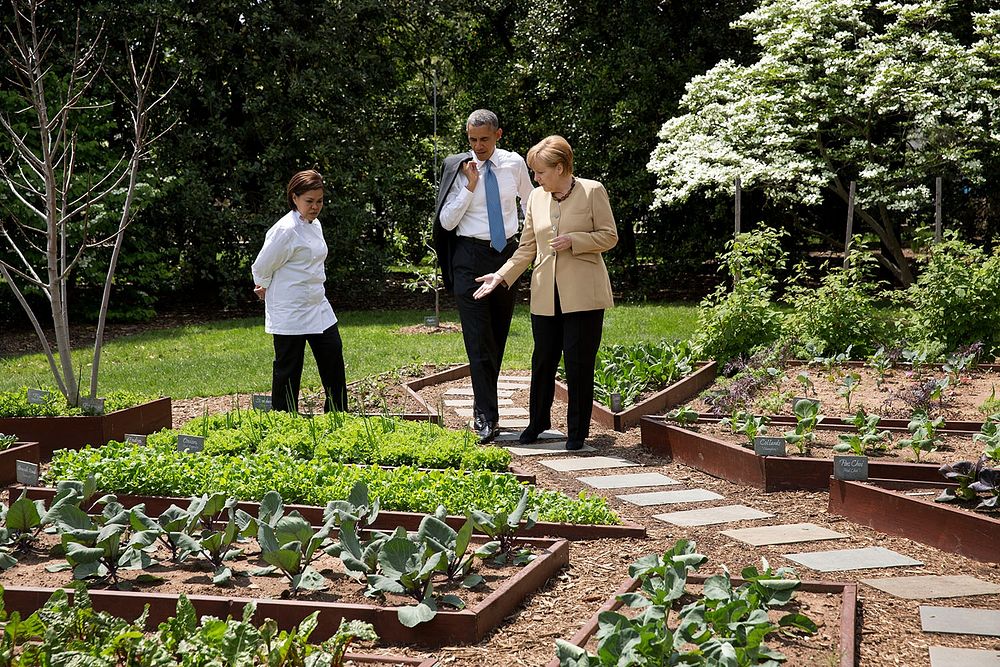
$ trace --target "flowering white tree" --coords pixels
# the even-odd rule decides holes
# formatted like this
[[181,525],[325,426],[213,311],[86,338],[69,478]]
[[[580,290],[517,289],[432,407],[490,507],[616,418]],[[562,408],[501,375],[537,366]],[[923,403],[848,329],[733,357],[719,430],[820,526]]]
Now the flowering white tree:
[[[68,289],[73,271],[102,247],[110,249],[91,365],[89,397],[96,396],[104,329],[117,262],[131,215],[140,167],[156,137],[151,132],[150,113],[169,92],[158,95],[153,91],[154,69],[158,53],[155,34],[146,57],[137,59],[131,50],[125,59],[129,70],[121,80],[109,80],[119,93],[131,126],[126,127],[128,148],[102,172],[77,173],[78,138],[88,110],[107,105],[93,101],[95,83],[104,73],[104,61],[107,49],[101,32],[89,41],[82,36],[78,20],[74,44],[59,44],[54,30],[44,23],[40,12],[45,0],[12,0],[13,17],[0,44],[0,62],[7,66],[5,78],[20,106],[19,114],[0,114],[0,131],[11,152],[0,156],[0,186],[8,188],[27,213],[23,220],[12,214],[0,220],[0,238],[10,252],[0,259],[0,275],[13,291],[35,329],[58,388],[71,405],[77,405],[83,392],[75,375],[71,353]],[[56,349],[54,353],[37,316],[24,295],[21,285],[30,285],[46,295],[53,324]],[[114,195],[123,198],[114,229],[97,231],[91,225],[91,212]]]
[[1000,9],[974,16],[975,42],[964,45],[949,28],[956,3],[950,0],[873,1],[869,0],[763,0],[760,7],[737,20],[732,26],[752,30],[761,52],[758,62],[745,66],[726,60],[689,82],[681,105],[688,113],[665,122],[648,166],[658,179],[654,207],[680,202],[697,192],[717,195],[730,192],[738,176],[744,188],[760,188],[772,201],[815,206],[828,191],[847,201],[849,181],[857,181],[856,215],[882,240],[881,261],[903,285],[914,280],[899,238],[899,222],[928,204],[935,175],[980,183],[985,177],[982,160],[986,152],[1000,147]]

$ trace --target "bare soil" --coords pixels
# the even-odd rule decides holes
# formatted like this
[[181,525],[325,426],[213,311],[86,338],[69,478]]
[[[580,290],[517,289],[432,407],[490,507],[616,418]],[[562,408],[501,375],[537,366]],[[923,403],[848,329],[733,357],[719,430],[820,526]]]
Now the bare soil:
[[[757,414],[792,415],[793,398],[806,397],[819,401],[823,415],[849,418],[859,410],[886,418],[908,419],[915,408],[919,407],[924,388],[930,383],[949,376],[937,366],[924,366],[915,372],[903,367],[891,368],[883,380],[871,368],[851,365],[828,371],[820,367],[791,365],[784,369],[784,375],[753,398],[749,410]],[[990,368],[975,368],[951,378],[941,397],[928,402],[929,413],[933,416],[943,416],[946,421],[984,421],[989,415],[1000,411],[996,390],[1000,385],[1000,371]],[[844,388],[843,380],[849,374],[856,374],[860,381],[850,396],[850,408],[845,396],[839,392]],[[690,402],[688,406],[700,412],[714,412],[713,408],[706,401],[704,396]],[[806,372],[813,386],[808,389],[795,378],[801,372]],[[707,392],[720,389],[728,384],[728,380],[720,379]]]
[[[941,434],[937,450],[932,452],[920,452],[919,462],[933,464],[952,463],[963,460],[976,460],[983,454],[983,445],[973,440],[971,434]],[[832,447],[839,442],[838,435],[846,432],[842,430],[825,429],[821,427],[816,429],[816,441],[802,453],[795,445],[786,445],[786,454],[791,457],[801,456],[830,459],[836,454],[853,454],[853,452],[834,452]],[[917,462],[914,451],[900,442],[911,434],[907,431],[892,430],[886,441],[887,450],[869,448],[866,453],[869,457],[894,462]],[[753,448],[744,434],[734,434],[729,426],[721,423],[705,423],[684,426],[690,430],[705,434],[730,444]],[[793,425],[771,424],[761,435],[771,437],[781,437],[784,432],[794,430]]]

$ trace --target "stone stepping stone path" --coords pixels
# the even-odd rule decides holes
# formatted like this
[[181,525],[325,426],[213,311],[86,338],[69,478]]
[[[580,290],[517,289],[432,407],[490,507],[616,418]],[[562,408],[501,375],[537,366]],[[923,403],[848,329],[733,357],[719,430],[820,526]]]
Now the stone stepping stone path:
[[936,646],[930,646],[930,657],[931,667],[1000,667],[1000,651],[955,648]]
[[530,384],[524,381],[520,382],[504,382],[500,381],[497,385],[498,390],[526,390],[530,389]]
[[568,452],[565,448],[565,441],[551,441],[524,445],[510,446],[505,448],[514,455],[525,456],[534,456],[552,454],[577,454],[583,452],[592,452],[597,451],[592,447],[585,444],[581,449]]
[[711,501],[725,499],[722,495],[703,489],[685,489],[674,491],[661,491],[641,493],[618,495],[617,497],[622,500],[638,506],[651,506],[656,505]]
[[[555,429],[551,429],[543,432],[539,435],[539,440],[558,440],[565,441],[566,435],[560,431]],[[518,442],[519,433],[501,433],[494,441],[495,443],[510,442]]]
[[[500,417],[524,417],[529,415],[528,410],[522,407],[513,406],[515,407],[500,407],[498,411]],[[455,413],[461,417],[473,417],[473,408],[456,408]]]
[[[466,399],[444,399],[444,407],[461,408],[470,408],[474,407],[474,401],[471,397]],[[498,399],[498,406],[511,406],[513,403],[512,399],[508,398],[502,398]]]
[[1000,637],[1000,611],[995,610],[954,607],[946,607],[921,605],[919,609],[922,631],[927,632],[976,635]]
[[1000,594],[1000,586],[977,578],[963,575],[952,576],[930,575],[860,579],[860,582],[894,596],[906,599],[931,599]]
[[590,470],[607,469],[627,467],[637,467],[641,465],[628,460],[615,457],[599,456],[592,457],[570,458],[540,461],[541,465],[559,472],[567,472],[581,470]]
[[[467,387],[462,387],[452,388],[445,391],[445,396],[467,396],[471,397],[474,396],[474,392],[471,386]],[[505,398],[510,399],[513,395],[513,390],[498,390],[498,398]]]
[[822,572],[828,572],[923,565],[923,563],[904,555],[882,547],[870,547],[866,548],[785,554],[784,557],[814,570]]
[[836,532],[811,523],[797,523],[721,531],[721,534],[753,546],[764,546],[826,540],[844,539],[850,536]]
[[508,417],[501,417],[498,424],[501,428],[516,429],[520,430],[526,428],[529,424],[530,420],[526,418]]
[[635,473],[628,474],[593,476],[578,477],[577,480],[594,488],[605,489],[618,489],[640,487],[649,487],[678,485],[682,483],[660,473]]
[[655,519],[676,525],[688,527],[710,525],[747,520],[771,518],[775,515],[742,505],[723,506],[674,512],[654,515]]

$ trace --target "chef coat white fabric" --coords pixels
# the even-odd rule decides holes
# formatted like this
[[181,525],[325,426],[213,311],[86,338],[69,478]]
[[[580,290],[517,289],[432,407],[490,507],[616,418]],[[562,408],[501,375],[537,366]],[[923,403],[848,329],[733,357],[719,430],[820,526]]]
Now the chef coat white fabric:
[[294,209],[276,222],[267,232],[263,246],[252,266],[252,273],[255,284],[265,288],[265,331],[270,334],[297,335],[321,333],[338,321],[325,294],[325,273],[324,264],[328,251],[319,219],[307,223]]

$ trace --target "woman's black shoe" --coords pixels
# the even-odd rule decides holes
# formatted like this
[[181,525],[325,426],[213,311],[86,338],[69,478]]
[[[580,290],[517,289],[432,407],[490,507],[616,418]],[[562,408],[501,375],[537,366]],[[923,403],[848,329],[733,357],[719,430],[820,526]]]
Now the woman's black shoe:
[[522,431],[518,438],[519,444],[525,445],[537,442],[541,431],[530,428],[527,428]]
[[565,446],[566,450],[573,451],[582,449],[585,441],[579,440],[567,440]]

